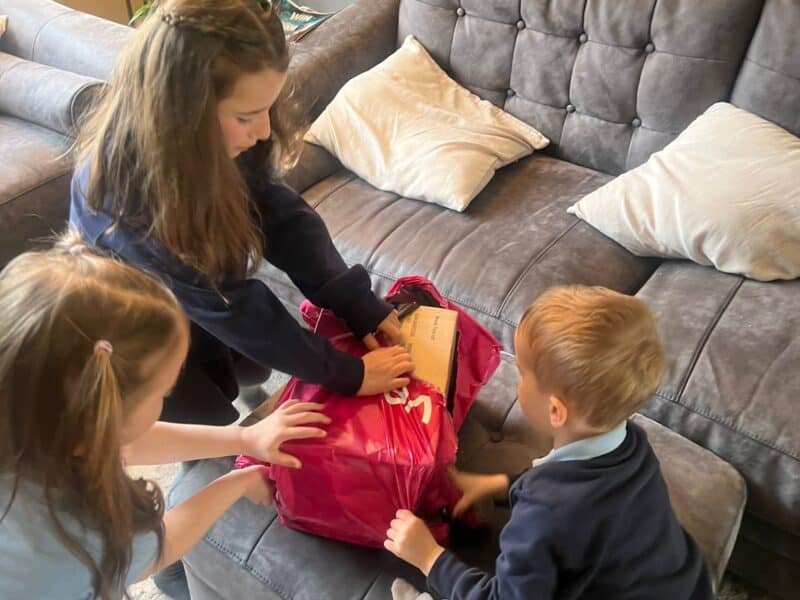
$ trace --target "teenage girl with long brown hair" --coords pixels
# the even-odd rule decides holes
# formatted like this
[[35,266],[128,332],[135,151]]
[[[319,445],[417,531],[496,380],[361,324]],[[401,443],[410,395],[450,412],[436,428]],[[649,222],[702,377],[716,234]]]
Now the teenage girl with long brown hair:
[[[290,57],[278,13],[267,0],[164,0],[136,32],[120,57],[100,104],[80,133],[77,150],[78,164],[72,183],[70,220],[88,242],[106,248],[129,263],[157,274],[173,291],[191,320],[191,346],[183,375],[165,405],[163,420],[198,423],[229,423],[239,415],[231,405],[241,383],[251,383],[272,367],[344,394],[376,394],[405,385],[412,367],[410,356],[399,346],[379,348],[373,333],[378,332],[391,343],[399,342],[399,322],[392,308],[373,294],[368,273],[359,265],[348,268],[337,251],[321,218],[297,193],[277,181],[295,160],[302,137],[296,123],[287,123],[283,113],[289,94],[284,91]],[[252,277],[263,258],[284,271],[307,298],[341,316],[373,350],[360,359],[335,350],[328,341],[298,325],[267,285]]]
[[124,465],[153,464],[253,452],[267,461],[298,467],[297,459],[279,451],[283,440],[325,435],[319,426],[329,422],[318,404],[296,403],[277,411],[252,428],[183,425],[157,422],[164,399],[179,377],[189,343],[189,324],[172,292],[134,267],[97,255],[70,235],[50,251],[20,255],[0,273],[0,596],[3,600],[121,598],[127,585],[180,558],[235,501],[244,496],[263,504],[271,503],[271,486],[260,469],[232,471],[165,514],[162,492],[149,482],[128,477]]

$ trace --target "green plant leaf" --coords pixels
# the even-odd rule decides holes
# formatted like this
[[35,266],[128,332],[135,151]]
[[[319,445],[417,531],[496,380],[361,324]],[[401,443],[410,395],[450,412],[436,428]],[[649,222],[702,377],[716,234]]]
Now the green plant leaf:
[[132,26],[138,21],[143,18],[150,14],[150,13],[155,7],[156,3],[154,0],[149,2],[144,2],[140,8],[135,11],[128,24]]

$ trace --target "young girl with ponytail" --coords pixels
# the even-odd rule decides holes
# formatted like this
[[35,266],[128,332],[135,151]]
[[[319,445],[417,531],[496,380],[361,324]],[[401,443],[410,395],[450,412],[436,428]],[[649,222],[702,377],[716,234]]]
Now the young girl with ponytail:
[[[348,267],[337,251],[321,218],[298,194],[278,181],[295,162],[303,138],[297,123],[286,122],[291,93],[284,90],[290,58],[278,12],[268,0],[163,0],[137,31],[121,55],[101,101],[80,133],[77,150],[78,162],[71,189],[71,222],[88,242],[106,248],[130,264],[157,274],[172,290],[191,320],[191,346],[183,374],[166,402],[163,420],[215,424],[232,422],[238,414],[231,405],[240,385],[253,384],[275,368],[347,395],[381,393],[407,384],[412,359],[400,346],[380,348],[373,334],[380,333],[390,344],[399,342],[399,321],[392,308],[373,294],[367,271],[360,265]],[[264,258],[283,271],[307,298],[341,316],[372,350],[361,359],[336,350],[327,340],[301,327],[265,283],[252,277]]]
[[179,378],[189,343],[189,324],[171,291],[134,267],[97,255],[70,235],[49,252],[21,254],[0,273],[0,599],[54,599],[121,598],[127,585],[178,559],[196,543],[216,519],[241,496],[263,504],[272,503],[271,487],[260,468],[230,472],[165,514],[162,492],[152,483],[128,477],[124,465],[149,464],[248,453],[274,463],[299,467],[298,460],[279,451],[282,441],[325,435],[319,426],[329,422],[316,403],[293,403],[250,428],[179,425],[157,422],[164,399]]

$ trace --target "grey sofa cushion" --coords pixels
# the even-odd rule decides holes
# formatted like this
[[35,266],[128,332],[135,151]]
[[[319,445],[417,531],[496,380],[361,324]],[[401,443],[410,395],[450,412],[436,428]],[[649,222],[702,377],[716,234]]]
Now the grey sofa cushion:
[[413,33],[453,77],[468,88],[536,127],[553,141],[548,151],[570,161],[610,173],[618,173],[643,163],[651,153],[663,147],[710,104],[728,98],[763,5],[760,0],[582,0],[491,2],[480,0],[401,0],[398,40]]
[[[321,214],[346,262],[363,264],[371,273],[377,290],[382,294],[398,276],[421,274],[435,281],[441,293],[470,311],[497,336],[507,349],[513,348],[513,331],[528,305],[550,285],[569,282],[602,285],[629,293],[637,291],[659,263],[636,257],[566,212],[569,204],[609,180],[609,176],[547,156],[537,155],[501,170],[463,214],[377,190],[344,170],[305,191],[304,197]],[[268,267],[264,274],[276,293],[290,305],[297,306],[302,298],[284,274]]]
[[0,41],[0,50],[28,60],[104,80],[107,76],[117,55],[133,29],[67,7],[51,0],[0,0],[0,14],[9,15],[9,28]]
[[[405,577],[421,588],[425,585],[420,573],[384,551],[353,546],[289,530],[278,523],[274,511],[242,500],[232,507],[184,559],[194,600],[250,598],[313,600],[389,599],[392,578]],[[744,483],[734,469],[709,452],[644,417],[634,415],[634,420],[644,428],[662,465],[673,506],[681,523],[697,540],[709,561],[716,584],[720,581],[739,524],[745,501]],[[515,394],[518,376],[512,355],[504,354],[496,375],[480,393],[460,433],[459,467],[479,472],[520,471],[548,450],[546,442],[533,434],[524,422]],[[453,534],[453,549],[467,561],[492,571],[499,548],[497,538],[508,517],[508,509],[486,505],[480,508],[490,523],[489,531]],[[230,468],[231,460],[201,461],[189,469],[172,491],[171,503],[184,499]]]
[[294,101],[306,112],[298,118],[311,124],[348,80],[377,64],[393,52],[397,29],[398,0],[363,0],[354,5],[348,6],[324,22],[323,27],[313,30],[298,43],[291,46],[292,57],[289,72]]
[[69,185],[71,176],[71,161],[66,155],[69,144],[68,140],[54,131],[16,118],[0,115],[0,187],[0,221],[2,228],[0,239],[0,266],[4,266],[13,257],[26,249],[36,245],[53,232],[63,230],[68,214]]
[[745,60],[738,76],[732,96],[732,103],[775,122],[796,135],[800,136],[800,47],[800,3],[793,0],[767,0]]
[[78,120],[91,104],[102,85],[101,81],[71,72],[25,60],[0,51],[0,112],[52,129],[63,134],[74,134]]
[[670,365],[664,383],[642,412],[723,457],[742,473],[748,485],[748,512],[750,516],[795,538],[780,550],[787,556],[800,557],[800,413],[797,409],[800,383],[800,280],[768,283],[755,282],[688,263],[672,262],[662,264],[638,295],[655,308]]

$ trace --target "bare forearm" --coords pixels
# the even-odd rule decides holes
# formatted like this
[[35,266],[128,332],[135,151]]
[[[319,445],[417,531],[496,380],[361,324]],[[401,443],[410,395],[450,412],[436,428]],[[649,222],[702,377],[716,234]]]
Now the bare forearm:
[[215,480],[198,493],[166,513],[164,520],[164,541],[162,553],[159,559],[140,575],[139,582],[157,570],[171,564],[182,557],[192,548],[231,505],[243,496],[246,483],[241,472],[232,472]]
[[505,474],[497,474],[491,476],[490,487],[493,499],[497,501],[502,501],[507,499],[510,485],[510,477]]
[[243,428],[236,426],[219,427],[195,425],[183,425],[160,422],[156,422],[145,434],[123,448],[123,455],[127,465],[148,465],[233,455],[243,452],[244,446],[242,439]]
[[217,519],[235,502],[242,497],[245,489],[242,477],[237,477],[239,473],[233,472],[214,481],[192,497],[166,513],[164,520],[165,528],[164,550],[162,556],[162,565],[168,565],[181,557],[196,544]]

